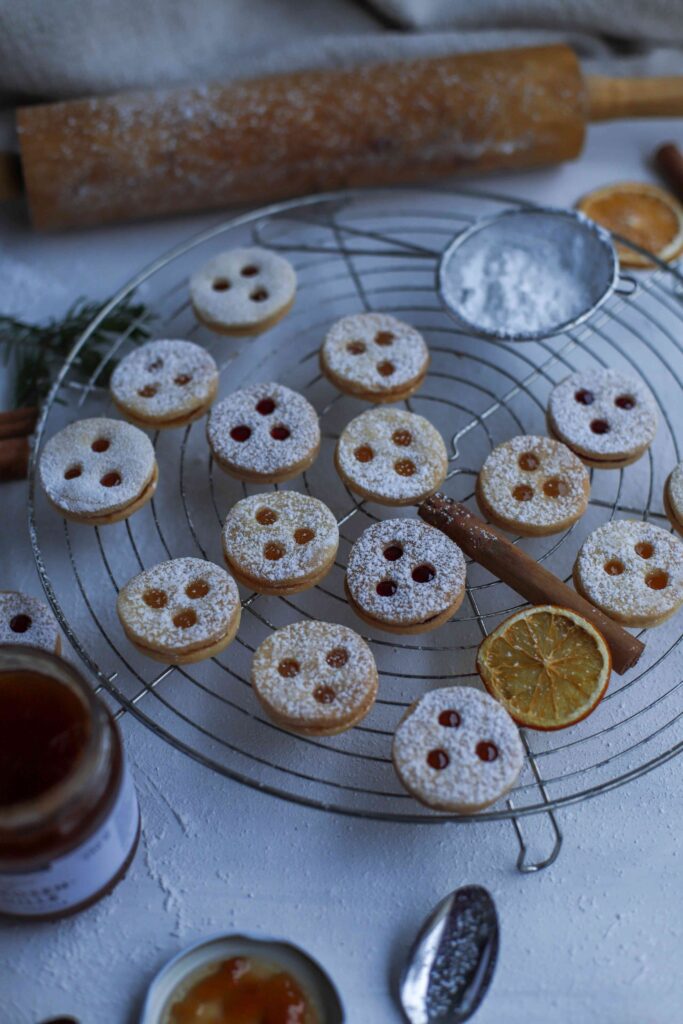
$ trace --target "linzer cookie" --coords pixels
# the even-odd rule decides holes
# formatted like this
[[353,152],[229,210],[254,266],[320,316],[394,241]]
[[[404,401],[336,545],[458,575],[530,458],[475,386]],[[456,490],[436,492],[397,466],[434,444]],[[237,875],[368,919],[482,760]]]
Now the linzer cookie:
[[91,418],[70,423],[47,442],[40,456],[39,467],[41,483],[51,504],[67,519],[92,525],[105,525],[127,518],[147,503],[155,492],[158,471],[153,447],[148,437],[136,427],[123,421],[104,418]]
[[374,703],[378,686],[378,675],[374,659],[369,647],[358,634],[345,626],[323,622],[303,621],[276,630],[261,643],[254,655],[251,678],[255,693],[267,714],[281,727],[302,735],[324,736],[337,734],[354,726],[368,713]]
[[53,614],[45,603],[35,598],[16,591],[0,591],[0,644],[23,644],[59,653],[61,648],[61,640],[57,624]]
[[190,295],[196,317],[215,332],[227,335],[255,335],[274,325],[288,312],[294,301],[297,282],[294,267],[283,257],[265,248],[251,247],[226,251],[211,259],[192,275],[190,282]]
[[572,374],[552,390],[548,407],[548,422],[551,432],[569,447],[588,465],[595,468],[622,468],[638,460],[650,446],[656,433],[658,418],[656,403],[649,389],[639,379],[612,370],[596,368]]
[[137,649],[152,659],[169,664],[193,663],[217,655],[232,641],[239,626],[241,609],[237,587],[230,575],[221,567],[199,558],[186,557],[167,561],[141,573],[129,581],[120,591],[117,602],[117,611],[126,636]]
[[437,810],[466,814],[477,812],[494,803],[512,788],[520,773],[525,757],[518,729],[507,711],[489,695],[471,687],[456,686],[438,689],[427,693],[410,707],[398,727],[393,742],[393,761],[398,775],[405,788],[422,803]]
[[429,362],[429,353],[422,335],[413,327],[387,314],[362,313],[344,317],[335,323],[328,332],[320,352],[321,369],[332,383],[345,393],[373,402],[391,402],[405,399],[415,392],[424,380]]
[[583,543],[574,566],[574,580],[577,591],[612,618],[628,626],[654,626],[668,619],[683,603],[683,542],[665,530],[646,522],[630,520],[613,520],[595,529]]
[[367,623],[377,628],[401,634],[420,633],[436,628],[449,620],[461,605],[465,589],[465,561],[459,547],[439,531],[415,519],[392,519],[379,522],[367,528],[354,544],[349,555],[345,583],[347,595],[352,608]]
[[394,506],[417,504],[440,487],[446,475],[448,462],[445,444],[435,427],[424,417],[396,408],[371,409],[353,419],[342,432],[335,453],[335,465],[342,479],[350,489],[367,499]]
[[316,411],[304,397],[281,384],[267,382],[236,391],[218,403],[212,410],[207,423],[207,435],[212,454],[223,470],[241,480],[266,483],[282,482],[295,476],[309,468],[317,456],[320,445],[320,430]]
[[589,476],[581,461],[565,445],[544,436],[520,435],[495,447],[487,458],[479,474],[476,487],[476,497],[482,511],[492,522],[508,530],[530,536],[552,534],[567,529],[585,513],[590,492]]
[[667,479],[664,490],[664,507],[669,519],[676,530],[683,535],[683,461],[676,466]]
[[166,428],[183,426],[203,416],[214,400],[218,384],[218,371],[215,361],[205,349],[191,342],[182,340],[155,340],[135,349],[118,364],[112,375],[110,385],[113,400],[116,406],[127,419],[143,427]]
[[336,521],[330,510],[318,499],[294,491],[275,491],[251,496],[238,501],[228,513],[223,529],[223,550],[227,565],[237,580],[246,586],[261,593],[280,595],[297,593],[316,585],[332,569],[340,538]]

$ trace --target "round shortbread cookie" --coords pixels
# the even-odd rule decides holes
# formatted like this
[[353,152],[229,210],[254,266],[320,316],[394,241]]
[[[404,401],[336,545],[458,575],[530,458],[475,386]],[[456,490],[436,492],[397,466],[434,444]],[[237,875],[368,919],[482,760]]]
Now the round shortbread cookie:
[[465,590],[465,560],[459,547],[441,532],[415,519],[391,519],[376,523],[366,529],[353,545],[348,559],[345,586],[351,606],[362,619],[377,628],[399,633],[419,633],[438,627],[450,619],[460,606]]
[[252,335],[260,333],[276,323],[289,311],[295,297],[297,281],[294,269],[287,259],[265,248],[252,247],[230,250],[213,257],[191,276],[190,283],[190,296],[195,313],[199,320],[216,332],[228,335]]
[[153,446],[148,438],[140,429],[124,421],[105,418],[92,418],[74,422],[63,428],[46,443],[40,456],[39,467],[41,483],[51,503],[68,519],[93,525],[103,525],[125,519],[150,499],[156,487],[157,468]]
[[111,377],[110,387],[114,403],[124,416],[138,425],[165,428],[182,426],[199,418],[207,411],[215,397],[218,384],[218,369],[212,356],[200,346],[188,341],[163,339],[149,342],[133,351],[120,361]]
[[373,656],[368,645],[357,633],[345,626],[323,622],[302,621],[277,629],[261,643],[254,655],[251,678],[253,688],[266,713],[285,729],[305,735],[333,735],[353,727],[368,713],[374,703],[378,686],[378,674]]
[[275,383],[265,383],[235,391],[212,408],[207,424],[207,437],[214,458],[225,471],[241,480],[269,483],[281,482],[297,475],[309,467],[317,456],[320,446],[320,431],[317,413],[313,407],[303,396],[283,385]]
[[387,314],[375,313],[361,313],[343,317],[331,327],[320,350],[320,368],[334,385],[344,392],[362,399],[375,402],[389,402],[405,399],[415,392],[424,379],[429,363],[429,352],[423,337],[414,327]]
[[577,591],[612,618],[628,626],[650,626],[659,624],[674,614],[683,602],[683,542],[668,532],[650,523],[632,520],[614,520],[601,525],[587,537],[580,549],[574,567],[574,580]]
[[441,436],[434,426],[423,417],[404,410],[392,408],[378,408],[362,413],[351,421],[342,432],[335,451],[335,465],[341,477],[350,489],[364,497],[382,504],[396,506],[417,504],[440,487],[446,477],[448,462],[446,448]]
[[61,648],[61,639],[56,620],[50,609],[44,602],[23,593],[12,591],[2,591],[0,595],[0,644],[18,644],[27,645],[59,653]]
[[392,754],[397,773],[405,788],[422,803],[435,809],[466,814],[478,811],[494,803],[512,788],[520,773],[525,758],[518,728],[506,710],[489,695],[471,687],[454,686],[428,692],[411,706],[399,725],[394,738]]
[[664,507],[669,519],[676,530],[683,535],[683,462],[680,462],[672,471],[667,479],[664,490]]
[[543,436],[520,435],[495,447],[486,459],[477,479],[476,496],[481,509],[490,520],[508,530],[531,536],[556,533],[568,528],[585,513],[590,492],[589,474],[579,458],[562,443]]
[[319,582],[332,568],[339,543],[339,532],[335,518],[327,506],[316,498],[293,491],[274,491],[269,493],[253,495],[238,501],[228,513],[223,529],[223,550],[227,565],[238,581],[258,592],[270,594],[292,594],[310,588]]
[[658,417],[655,399],[644,383],[638,379],[613,370],[596,368],[572,374],[553,389],[548,403],[548,423],[553,434],[568,446],[589,465],[599,468],[621,468],[639,459],[653,441],[657,427]]
[[223,568],[203,559],[184,557],[164,562],[144,571],[129,581],[118,594],[117,611],[126,635],[138,650],[155,660],[172,664],[182,664],[196,662],[216,655],[232,641],[239,626],[241,609],[237,587],[233,579]]

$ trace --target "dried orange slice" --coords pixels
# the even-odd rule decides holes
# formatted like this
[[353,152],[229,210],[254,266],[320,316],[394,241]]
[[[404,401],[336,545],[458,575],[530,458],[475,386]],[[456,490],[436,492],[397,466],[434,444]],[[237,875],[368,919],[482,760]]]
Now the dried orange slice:
[[[623,182],[597,189],[584,196],[577,204],[577,208],[590,218],[610,231],[614,232],[647,249],[665,261],[671,261],[683,251],[683,207],[672,195],[657,186],[638,182]],[[622,266],[638,268],[651,267],[653,262],[634,250],[615,241],[616,251]]]
[[489,693],[501,703],[517,723],[538,730],[560,729],[582,720],[596,707],[606,690],[611,672],[611,656],[604,638],[590,622],[571,610],[551,605],[525,608],[504,621],[481,644],[477,658],[477,669]]

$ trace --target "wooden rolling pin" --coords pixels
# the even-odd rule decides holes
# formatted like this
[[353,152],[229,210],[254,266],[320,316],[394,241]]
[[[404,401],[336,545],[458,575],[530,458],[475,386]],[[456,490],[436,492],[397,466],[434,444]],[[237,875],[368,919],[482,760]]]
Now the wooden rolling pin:
[[544,165],[575,158],[581,151],[587,121],[630,116],[683,115],[683,77],[644,80],[584,78],[573,50],[561,45],[367,65],[350,70],[309,71],[167,91],[134,93],[21,108],[17,117],[23,176],[34,224],[42,229],[87,225],[244,203],[257,203],[339,187],[393,184],[448,175]]
[[511,542],[492,525],[484,523],[463,504],[437,493],[424,501],[417,511],[423,519],[449,536],[471,558],[482,565],[532,604],[551,604],[568,608],[587,618],[604,637],[611,651],[613,668],[621,675],[636,664],[644,649],[644,644],[586,600],[547,569]]

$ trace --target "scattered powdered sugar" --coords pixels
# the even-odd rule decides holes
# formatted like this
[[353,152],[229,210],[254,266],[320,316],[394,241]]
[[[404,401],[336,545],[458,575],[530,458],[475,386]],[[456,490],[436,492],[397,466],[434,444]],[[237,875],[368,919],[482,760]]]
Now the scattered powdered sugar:
[[425,372],[429,359],[427,346],[421,334],[413,327],[388,314],[374,313],[362,313],[343,317],[330,328],[321,349],[322,369],[328,368],[331,373],[359,390],[381,394],[406,388]]
[[[374,658],[369,647],[356,632],[342,625],[308,620],[291,624],[275,631],[262,642],[255,653],[252,666],[252,686],[268,710],[296,725],[310,727],[340,724],[355,717],[366,706],[368,711],[377,691],[378,679]],[[314,696],[320,687],[329,688],[327,704]],[[282,666],[286,674],[282,674],[278,668],[283,662],[289,663]]]
[[594,301],[589,284],[577,274],[576,269],[567,259],[562,247],[535,237],[527,242],[522,238],[502,244],[500,240],[476,236],[468,243],[466,257],[453,263],[448,284],[448,296],[458,314],[475,327],[509,336],[522,335],[546,331],[551,332],[585,312]]
[[[316,410],[303,396],[278,383],[265,383],[238,390],[219,402],[212,410],[207,423],[207,437],[213,453],[219,462],[225,462],[236,474],[240,471],[265,477],[289,471],[314,453],[320,444],[320,430]],[[250,435],[244,440],[236,440],[230,433],[239,427],[247,427]],[[273,438],[271,431],[277,427],[285,427],[289,434],[283,439]],[[274,405],[273,410],[264,414],[256,407],[265,400],[270,400]]]
[[[226,557],[236,570],[254,578],[255,581],[294,583],[320,571],[334,559],[339,543],[338,526],[332,513],[322,501],[301,493],[283,490],[249,496],[237,502],[228,513],[223,529],[223,546]],[[268,558],[265,553],[269,545],[275,545],[282,554],[279,558]]]
[[[42,485],[51,501],[64,511],[82,515],[95,514],[100,515],[122,509],[140,496],[151,479],[155,465],[154,449],[148,437],[140,429],[124,421],[107,418],[91,418],[72,422],[47,441],[41,453],[39,467]],[[120,477],[120,482],[107,487],[100,482],[110,474]],[[99,451],[92,447],[99,442],[106,443],[106,449]],[[80,474],[67,479],[65,473],[78,470]]]
[[667,489],[668,496],[671,508],[677,519],[683,522],[683,462],[679,462],[670,475],[668,480]]
[[45,603],[35,598],[16,591],[0,592],[0,644],[25,644],[54,652],[59,635],[57,623],[51,611]]
[[[599,527],[589,535],[581,547],[576,562],[578,581],[587,598],[608,615],[632,625],[647,624],[647,620],[667,615],[683,603],[683,542],[668,532],[650,523],[632,520],[614,520]],[[645,580],[658,572],[667,574],[666,586],[654,590]],[[646,557],[636,551],[636,545],[647,544],[654,550]],[[604,566],[611,566],[612,572],[606,570]]]
[[381,408],[367,411],[354,418],[342,432],[335,452],[338,469],[353,489],[365,492],[377,501],[400,504],[417,503],[441,485],[447,473],[447,453],[443,439],[434,426],[424,417],[404,410],[392,408]]
[[573,373],[553,389],[549,401],[548,410],[552,428],[559,438],[581,454],[589,456],[626,457],[651,443],[656,433],[658,418],[656,402],[650,391],[640,379],[609,369],[595,369]]
[[113,398],[125,410],[142,417],[166,420],[181,417],[204,405],[212,396],[217,386],[218,374],[216,363],[210,354],[200,346],[190,341],[161,339],[149,342],[128,354],[115,368],[110,384]]
[[[354,544],[348,558],[346,579],[349,592],[359,608],[373,619],[391,624],[408,626],[425,622],[445,611],[461,598],[465,584],[465,561],[460,548],[440,531],[415,519],[392,519],[381,521],[367,528]],[[413,572],[424,565],[433,571],[433,577],[422,582],[413,579]],[[397,588],[391,596],[377,593],[377,585],[384,581],[393,581]]]
[[[406,788],[424,803],[441,810],[477,810],[494,802],[512,787],[522,768],[524,753],[518,729],[507,711],[489,695],[473,688],[456,686],[438,689],[427,693],[410,709],[396,731],[393,746],[393,759],[398,774]],[[449,763],[441,769],[431,767],[426,759],[431,751],[444,751]],[[482,760],[476,749],[481,742],[495,745],[497,756],[492,760]],[[455,726],[441,725],[438,717],[446,711],[456,712],[460,723]]]
[[254,247],[230,250],[215,256],[194,273],[190,280],[190,294],[193,306],[201,319],[228,328],[251,327],[269,319],[291,303],[295,294],[297,282],[295,268],[283,257],[265,248]]
[[[117,602],[117,611],[127,633],[142,646],[169,652],[186,651],[214,643],[226,634],[240,608],[238,589],[234,580],[223,568],[203,559],[184,557],[161,563],[131,579],[120,591]],[[197,618],[193,624],[182,627],[174,624],[174,617],[192,611]],[[187,587],[201,582],[208,586],[198,588],[196,597],[187,594]],[[145,601],[146,595],[154,594],[152,606]]]
[[[555,524],[561,529],[568,519],[578,518],[585,511],[589,492],[589,474],[579,458],[563,444],[543,436],[520,435],[498,445],[488,456],[479,474],[477,492],[491,514],[513,528],[517,526],[547,530]],[[522,488],[519,499],[513,495],[518,488]],[[522,464],[535,465],[534,469],[524,469]],[[549,487],[553,493],[546,494],[544,487]]]

